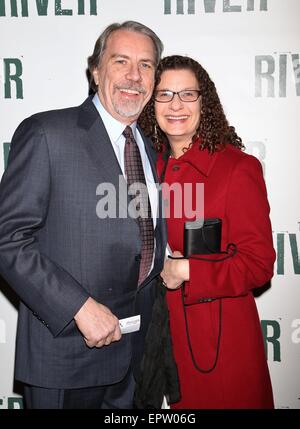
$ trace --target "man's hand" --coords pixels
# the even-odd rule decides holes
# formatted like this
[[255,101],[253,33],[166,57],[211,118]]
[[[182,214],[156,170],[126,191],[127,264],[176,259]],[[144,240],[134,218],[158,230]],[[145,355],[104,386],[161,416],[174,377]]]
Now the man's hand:
[[105,345],[108,345],[112,342],[121,340],[121,333],[118,318],[105,306],[97,302],[93,298],[89,297],[85,303],[76,314],[74,318],[78,328],[82,334],[87,345],[89,348],[95,347],[99,348]]
[[[161,273],[161,276],[165,284],[168,289],[176,289],[180,287],[184,281],[189,281],[189,263],[188,259],[182,259],[178,260],[166,259],[163,270]],[[179,257],[184,256],[180,252],[176,251],[171,255],[174,257]]]

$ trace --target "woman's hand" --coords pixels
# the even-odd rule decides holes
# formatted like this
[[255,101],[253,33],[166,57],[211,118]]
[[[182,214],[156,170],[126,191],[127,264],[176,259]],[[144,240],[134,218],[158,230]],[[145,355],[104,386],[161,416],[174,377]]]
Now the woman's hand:
[[[188,259],[182,259],[178,260],[166,259],[163,270],[161,276],[165,284],[168,289],[176,289],[180,287],[182,283],[189,280],[189,263]],[[174,257],[181,257],[183,256],[180,252],[176,251],[171,255]]]

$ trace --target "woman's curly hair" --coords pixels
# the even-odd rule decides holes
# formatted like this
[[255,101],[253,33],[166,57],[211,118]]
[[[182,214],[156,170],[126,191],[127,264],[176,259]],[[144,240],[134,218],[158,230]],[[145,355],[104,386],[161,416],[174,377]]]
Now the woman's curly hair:
[[[201,115],[200,122],[192,141],[193,142],[200,136],[200,149],[206,149],[211,153],[213,153],[225,144],[231,144],[240,149],[245,149],[241,139],[235,132],[235,128],[229,125],[224,112],[214,84],[205,70],[198,62],[187,56],[172,55],[164,58],[160,62],[156,72],[155,89],[160,82],[162,73],[167,70],[189,70],[193,72],[197,79],[201,96],[198,102],[201,103]],[[139,124],[146,136],[151,138],[157,151],[160,152],[169,147],[168,139],[164,133],[159,127],[155,117],[154,102],[154,94],[143,110],[138,120]]]

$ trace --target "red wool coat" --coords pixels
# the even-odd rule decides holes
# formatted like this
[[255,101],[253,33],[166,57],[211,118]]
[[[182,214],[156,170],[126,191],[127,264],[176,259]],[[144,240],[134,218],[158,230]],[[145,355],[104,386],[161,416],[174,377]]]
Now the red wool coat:
[[[169,158],[164,181],[169,184],[176,182],[181,183],[204,183],[204,218],[222,218],[222,251],[228,243],[235,243],[238,251],[234,257],[222,262],[214,263],[190,259],[190,281],[185,283],[185,297],[186,311],[192,348],[198,366],[204,369],[210,368],[215,360],[219,328],[219,305],[222,298],[221,334],[219,354],[215,369],[208,373],[201,373],[195,369],[188,346],[181,291],[168,291],[167,298],[170,315],[170,324],[175,357],[178,367],[182,399],[171,408],[273,408],[272,388],[264,350],[261,328],[252,289],[262,286],[272,278],[275,258],[266,189],[259,160],[227,144],[223,150],[210,155],[207,150],[200,152],[197,141],[190,150],[177,159]],[[168,243],[173,251],[178,250],[183,253],[183,232],[185,217],[176,218],[172,212],[175,199],[165,193],[166,202],[170,209],[170,216],[167,220],[168,230]],[[157,163],[159,175],[163,169],[164,161],[160,153]],[[204,298],[214,298],[213,302],[198,302]],[[193,191],[193,203],[195,209],[195,196]]]

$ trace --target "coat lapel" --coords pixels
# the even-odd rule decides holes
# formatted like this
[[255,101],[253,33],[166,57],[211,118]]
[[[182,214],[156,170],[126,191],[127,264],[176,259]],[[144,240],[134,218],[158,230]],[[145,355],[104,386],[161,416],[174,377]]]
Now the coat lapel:
[[119,194],[123,191],[127,193],[127,184],[124,177],[103,122],[97,110],[92,101],[91,96],[83,103],[79,114],[78,125],[86,130],[86,139],[85,146],[92,160],[96,165],[98,170],[105,179],[105,182],[112,184],[117,192],[118,199],[117,204],[121,204],[127,213],[128,205],[125,198],[120,198]]
[[91,156],[93,161],[98,167],[99,171],[103,172],[107,182],[111,183],[118,187],[119,175],[121,175],[125,183],[125,181],[120,167],[108,135],[102,120],[93,103],[90,97],[83,104],[79,116],[78,125],[86,130],[86,146]]

